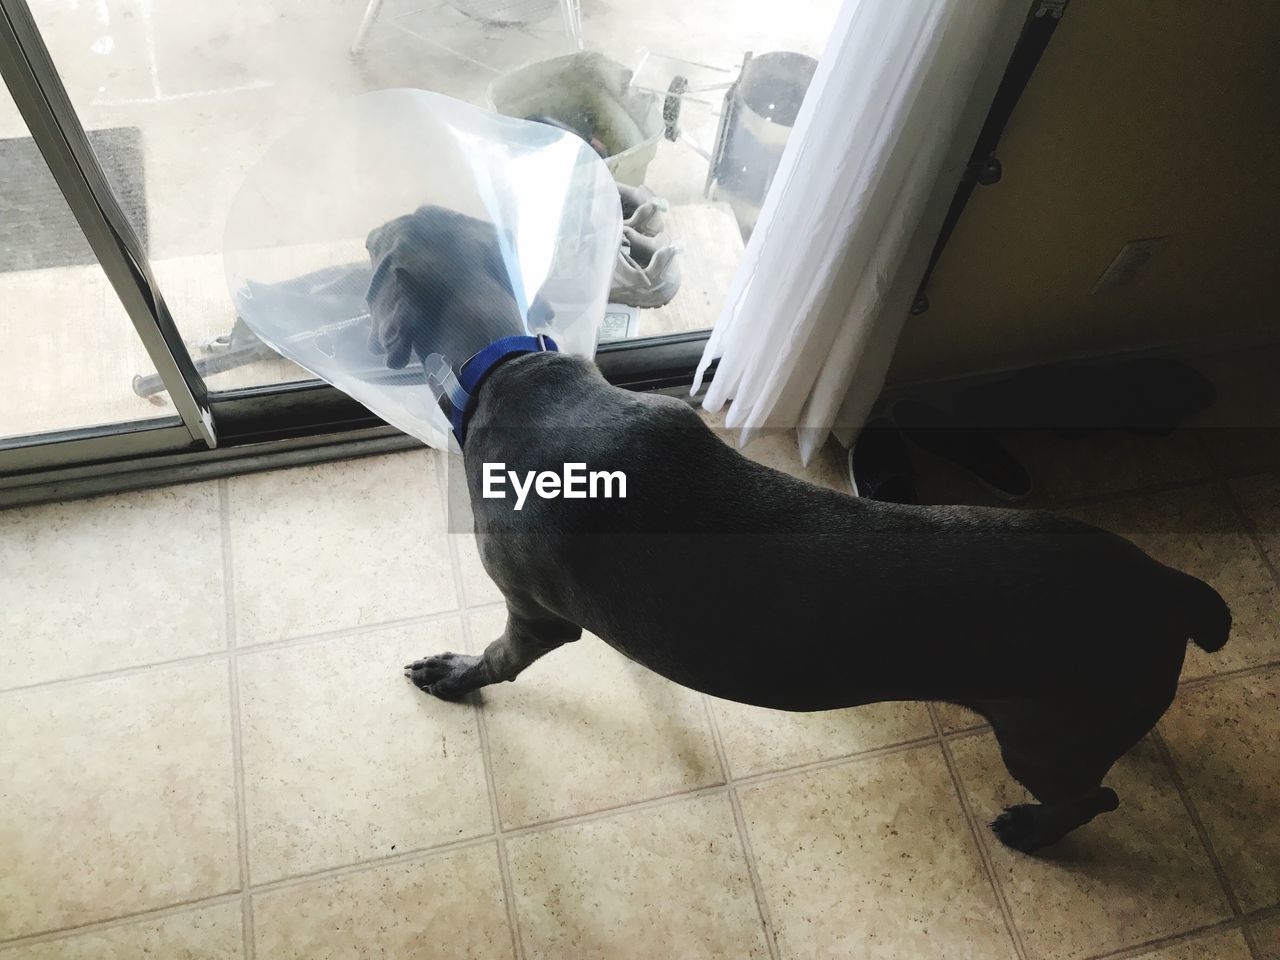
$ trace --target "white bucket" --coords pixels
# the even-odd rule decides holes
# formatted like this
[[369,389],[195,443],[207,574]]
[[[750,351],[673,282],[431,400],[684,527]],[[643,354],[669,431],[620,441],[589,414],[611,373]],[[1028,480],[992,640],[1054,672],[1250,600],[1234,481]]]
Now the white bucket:
[[585,139],[597,137],[606,147],[605,163],[618,183],[641,185],[665,130],[659,96],[632,86],[633,70],[596,52],[581,52],[534,63],[502,75],[492,82],[486,94],[490,108],[505,115],[522,119],[549,117],[577,131]]

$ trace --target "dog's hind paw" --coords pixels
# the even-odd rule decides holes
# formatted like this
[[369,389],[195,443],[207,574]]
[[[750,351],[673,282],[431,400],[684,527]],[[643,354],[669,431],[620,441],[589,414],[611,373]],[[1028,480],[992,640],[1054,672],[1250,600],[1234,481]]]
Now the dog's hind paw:
[[418,659],[404,666],[404,675],[420,689],[442,699],[450,700],[459,698],[483,685],[483,665],[480,657],[449,653]]
[[1041,809],[1039,804],[1018,804],[1006,808],[998,817],[990,823],[990,827],[997,837],[1004,845],[1020,852],[1031,853],[1045,845],[1045,840],[1042,836],[1039,822]]

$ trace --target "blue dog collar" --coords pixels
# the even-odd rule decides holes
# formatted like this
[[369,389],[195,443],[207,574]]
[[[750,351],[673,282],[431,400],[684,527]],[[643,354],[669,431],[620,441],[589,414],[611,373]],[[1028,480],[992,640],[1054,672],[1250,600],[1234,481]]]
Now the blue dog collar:
[[515,355],[540,352],[558,352],[558,345],[549,337],[541,334],[536,336],[518,335],[500,339],[488,345],[464,363],[457,379],[450,377],[450,383],[446,384],[444,396],[448,398],[450,409],[449,414],[453,432],[461,448],[464,444],[467,421],[474,408],[479,387],[490,372],[501,363]]

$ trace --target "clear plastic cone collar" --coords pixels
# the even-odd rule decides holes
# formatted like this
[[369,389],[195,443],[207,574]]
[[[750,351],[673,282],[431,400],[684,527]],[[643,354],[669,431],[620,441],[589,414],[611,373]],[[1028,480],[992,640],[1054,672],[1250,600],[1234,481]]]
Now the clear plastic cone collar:
[[599,155],[578,138],[552,126],[500,116],[431,92],[401,89],[375,92],[345,100],[300,126],[274,144],[248,176],[232,204],[223,246],[227,280],[238,315],[258,337],[289,359],[352,396],[388,422],[439,449],[458,449],[438,399],[448,375],[489,344],[507,336],[547,334],[563,352],[593,357],[622,231],[618,190]]

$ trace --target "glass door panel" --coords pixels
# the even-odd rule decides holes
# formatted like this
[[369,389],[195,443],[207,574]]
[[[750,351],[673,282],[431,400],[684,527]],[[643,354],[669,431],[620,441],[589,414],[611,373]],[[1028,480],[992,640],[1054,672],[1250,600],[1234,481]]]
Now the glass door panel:
[[[146,400],[134,391],[134,376],[155,376],[155,370],[127,315],[70,210],[7,89],[0,84],[0,314],[5,344],[0,353],[0,444],[15,446],[16,438],[114,423],[178,419],[164,396]],[[117,157],[125,158],[130,145],[121,139]]]
[[[500,90],[541,85],[540,63],[576,52],[578,43],[606,58],[537,109],[602,142],[617,138],[604,122],[612,77],[634,76],[630,92],[646,98],[637,116],[647,125],[629,144],[645,141],[618,176],[645,185],[668,203],[659,244],[677,243],[680,288],[665,306],[611,315],[603,339],[643,337],[707,329],[714,323],[743,248],[744,218],[729,196],[707,197],[709,160],[724,139],[721,121],[727,87],[741,75],[745,57],[781,50],[817,57],[836,13],[837,0],[814,0],[796,5],[720,0],[660,0],[630,5],[569,0],[373,0],[371,4],[272,0],[198,4],[177,0],[37,0],[32,9],[86,128],[136,130],[145,173],[141,187],[126,182],[110,155],[125,148],[121,139],[98,147],[117,192],[136,191],[127,210],[146,240],[153,268],[180,330],[212,391],[308,378],[305,372],[274,357],[237,326],[221,268],[222,232],[228,208],[246,170],[283,131],[336,98],[385,87],[421,87],[513,113],[528,113],[529,101],[500,96]],[[664,135],[663,111],[666,88],[678,76],[687,84],[672,141]],[[378,177],[380,158],[372,156],[353,176]]]

